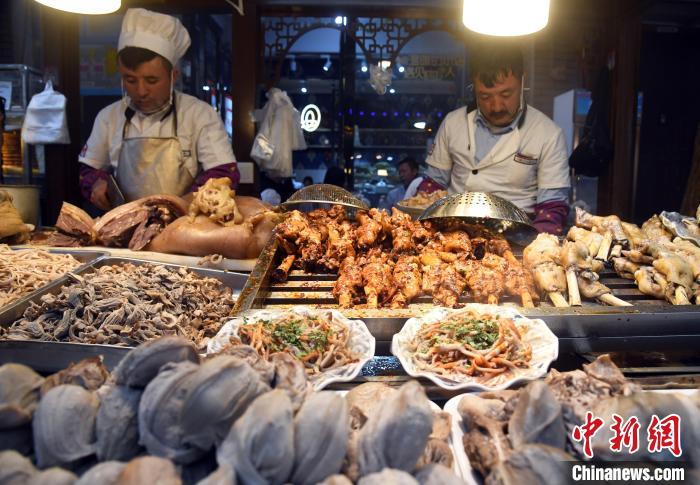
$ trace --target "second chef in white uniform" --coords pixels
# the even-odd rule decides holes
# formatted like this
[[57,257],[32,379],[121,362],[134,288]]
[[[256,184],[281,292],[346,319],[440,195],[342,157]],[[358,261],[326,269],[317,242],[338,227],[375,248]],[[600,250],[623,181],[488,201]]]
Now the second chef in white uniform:
[[427,159],[428,168],[427,175],[453,193],[472,191],[486,192],[505,198],[533,216],[535,225],[541,231],[561,233],[568,210],[568,195],[570,184],[568,159],[563,132],[554,122],[542,113],[523,101],[523,64],[521,51],[513,44],[500,43],[478,46],[474,49],[470,64],[470,75],[473,81],[478,109],[468,112],[465,106],[449,113],[438,130],[433,148]]

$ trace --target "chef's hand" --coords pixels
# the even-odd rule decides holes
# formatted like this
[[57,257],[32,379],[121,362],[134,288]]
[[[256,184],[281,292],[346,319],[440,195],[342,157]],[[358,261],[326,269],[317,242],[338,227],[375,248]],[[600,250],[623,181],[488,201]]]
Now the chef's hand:
[[106,180],[102,179],[98,179],[93,186],[90,197],[90,202],[101,210],[108,211],[112,208],[108,196],[108,185]]

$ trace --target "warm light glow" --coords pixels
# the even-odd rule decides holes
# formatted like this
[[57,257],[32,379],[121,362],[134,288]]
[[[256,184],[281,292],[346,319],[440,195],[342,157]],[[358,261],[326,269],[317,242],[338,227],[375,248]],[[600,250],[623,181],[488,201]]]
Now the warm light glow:
[[388,171],[385,169],[378,169],[377,171],[377,175],[380,176],[384,176],[384,177],[388,176]]
[[471,30],[483,34],[498,36],[516,36],[529,34],[540,30],[548,24],[550,0],[464,0],[463,19],[464,25]]
[[49,7],[68,12],[83,14],[106,14],[116,12],[121,6],[121,0],[35,0],[39,3]]

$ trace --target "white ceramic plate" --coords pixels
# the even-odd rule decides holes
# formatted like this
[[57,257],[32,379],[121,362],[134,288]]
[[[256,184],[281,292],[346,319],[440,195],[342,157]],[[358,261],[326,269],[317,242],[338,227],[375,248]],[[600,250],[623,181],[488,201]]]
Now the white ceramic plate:
[[[492,391],[505,389],[515,384],[536,379],[546,374],[550,363],[558,357],[558,339],[541,319],[530,319],[523,316],[513,308],[473,303],[457,310],[442,308],[437,308],[420,317],[411,318],[405,323],[400,332],[393,337],[391,351],[400,361],[405,371],[411,376],[428,378],[440,387],[450,390]],[[413,355],[408,346],[420,328],[425,324],[429,324],[448,319],[451,314],[462,312],[466,309],[470,309],[479,313],[485,313],[512,318],[519,327],[525,326],[527,330],[522,338],[532,346],[532,358],[529,368],[506,372],[495,376],[486,382],[480,381],[476,378],[465,375],[446,376],[419,368],[414,359]]]
[[375,339],[362,320],[350,320],[336,310],[319,310],[299,306],[285,310],[252,310],[225,323],[214,338],[209,341],[207,349],[207,354],[217,353],[230,344],[230,337],[238,337],[238,330],[241,325],[253,323],[261,319],[268,320],[278,317],[283,314],[295,313],[304,316],[317,315],[321,313],[331,313],[334,321],[343,323],[349,328],[350,336],[348,344],[351,351],[359,361],[309,376],[309,380],[317,392],[333,382],[344,382],[353,380],[359,375],[365,363],[374,357],[375,349]]
[[460,401],[465,394],[461,394],[452,398],[445,403],[443,410],[451,415],[451,422],[450,445],[454,456],[455,470],[467,485],[476,485],[480,482],[476,479],[477,473],[471,466],[470,462],[463,445],[464,430],[461,416],[457,410]]

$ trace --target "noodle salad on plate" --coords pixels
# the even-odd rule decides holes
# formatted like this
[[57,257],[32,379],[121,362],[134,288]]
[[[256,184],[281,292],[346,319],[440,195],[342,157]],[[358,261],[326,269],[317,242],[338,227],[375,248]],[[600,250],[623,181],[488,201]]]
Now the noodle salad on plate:
[[415,377],[421,376],[430,379],[443,388],[489,390],[504,389],[517,382],[538,378],[546,373],[548,365],[558,356],[558,340],[542,320],[525,318],[513,309],[489,305],[469,304],[460,310],[436,309],[421,317],[409,319],[399,333],[394,336],[392,344],[392,353],[398,357],[407,373]]
[[242,344],[251,346],[262,358],[269,360],[271,355],[277,352],[286,352],[303,362],[307,374],[315,389],[319,390],[332,382],[353,380],[360,373],[364,364],[374,356],[375,340],[362,320],[350,320],[336,310],[325,310],[302,307],[295,307],[288,310],[253,310],[238,316],[225,324],[214,338],[209,342],[207,353],[214,354],[231,345]]

